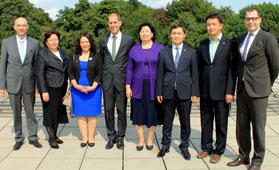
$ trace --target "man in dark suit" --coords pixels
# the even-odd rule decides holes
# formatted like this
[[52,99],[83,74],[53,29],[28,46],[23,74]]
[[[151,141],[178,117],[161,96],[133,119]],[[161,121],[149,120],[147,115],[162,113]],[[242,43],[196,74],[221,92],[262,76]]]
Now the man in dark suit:
[[[103,77],[102,86],[104,93],[104,102],[105,116],[107,131],[108,136],[109,140],[105,148],[110,150],[117,141],[117,149],[124,149],[124,138],[127,125],[126,118],[126,113],[127,99],[125,93],[125,80],[127,61],[128,53],[133,44],[133,38],[119,31],[122,24],[121,17],[117,13],[113,13],[108,16],[108,25],[110,33],[100,39],[100,54],[103,59]],[[115,105],[116,103],[117,111],[118,115],[117,120],[118,131],[115,130],[115,120],[114,115]]]
[[250,123],[252,124],[254,151],[252,162],[248,169],[251,170],[259,170],[263,161],[265,153],[265,129],[267,112],[268,98],[271,92],[271,88],[278,75],[279,67],[279,46],[275,38],[269,33],[261,30],[260,26],[262,19],[259,10],[256,8],[248,8],[245,12],[244,23],[248,31],[249,32],[237,38],[235,50],[238,55],[235,59],[236,60],[237,74],[237,109],[236,132],[237,141],[239,148],[239,156],[234,160],[226,164],[229,166],[237,166],[241,164],[249,164],[251,159],[249,159],[251,148],[251,144]]
[[196,51],[183,43],[185,39],[186,34],[185,29],[183,25],[173,25],[170,30],[170,37],[172,44],[168,46],[161,50],[160,54],[158,67],[157,71],[156,88],[156,94],[158,102],[163,104],[164,118],[163,129],[162,148],[156,157],[163,157],[169,150],[171,142],[171,138],[173,122],[175,114],[176,107],[178,112],[181,128],[181,144],[179,145],[182,155],[186,160],[190,160],[191,155],[188,150],[189,144],[189,139],[191,130],[190,123],[190,116],[192,100],[194,102],[198,101],[199,91],[198,64],[197,60]]
[[[207,30],[210,36],[209,38],[201,42],[198,51],[200,86],[200,95],[201,93],[200,101],[201,123],[201,146],[202,152],[198,153],[197,158],[202,159],[212,154],[210,161],[212,163],[216,163],[220,161],[221,156],[224,152],[226,147],[227,131],[229,108],[229,104],[233,101],[234,85],[232,77],[231,64],[232,58],[231,41],[222,35],[223,22],[221,17],[217,14],[211,14],[206,19],[206,24]],[[216,133],[216,138],[215,149],[213,149],[213,123],[215,117]]]
[[0,77],[0,94],[4,96],[6,92],[8,92],[10,103],[13,113],[14,123],[15,139],[16,143],[12,149],[16,150],[20,149],[23,144],[24,138],[22,131],[22,119],[21,115],[22,109],[22,99],[23,101],[26,115],[29,137],[29,143],[40,149],[43,146],[38,142],[37,133],[37,122],[34,114],[35,92],[35,81],[34,68],[35,58],[39,49],[39,42],[36,40],[26,35],[28,28],[28,24],[26,18],[20,17],[15,20],[14,24],[14,28],[16,32],[17,36],[12,36],[8,38],[3,40],[2,45],[1,54]]

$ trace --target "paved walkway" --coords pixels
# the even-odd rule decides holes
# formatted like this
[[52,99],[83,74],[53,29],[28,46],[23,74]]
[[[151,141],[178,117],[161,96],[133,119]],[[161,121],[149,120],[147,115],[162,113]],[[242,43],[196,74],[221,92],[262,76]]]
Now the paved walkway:
[[[35,108],[39,125],[38,135],[43,146],[40,150],[28,144],[28,140],[25,138],[25,143],[19,151],[13,151],[12,149],[14,142],[13,122],[9,105],[7,100],[0,104],[0,170],[12,170],[16,169],[27,170],[32,170],[37,169],[42,170],[46,169],[51,170],[75,170],[79,169],[86,170],[169,170],[186,170],[191,169],[200,170],[217,169],[221,170],[246,169],[248,166],[241,166],[237,168],[231,168],[226,166],[227,162],[235,158],[237,153],[237,145],[235,135],[235,104],[233,104],[229,120],[227,150],[221,160],[218,164],[213,164],[209,163],[209,157],[201,160],[196,158],[197,151],[200,151],[200,119],[198,105],[193,106],[191,117],[191,124],[192,130],[190,140],[191,145],[189,149],[192,156],[191,161],[185,161],[180,154],[178,147],[179,143],[180,129],[178,118],[176,116],[173,130],[172,143],[170,151],[164,158],[156,158],[161,139],[161,127],[158,127],[156,133],[155,148],[151,151],[144,150],[140,152],[136,151],[136,136],[135,131],[128,117],[128,127],[126,135],[125,146],[125,150],[119,150],[115,147],[110,150],[106,150],[105,146],[107,138],[104,119],[103,115],[98,118],[98,126],[96,136],[96,145],[92,148],[88,147],[84,148],[80,148],[80,135],[75,118],[70,118],[70,123],[65,125],[60,125],[59,130],[59,137],[64,141],[59,150],[50,149],[46,137],[46,132],[42,125],[42,112],[38,96]],[[279,170],[279,98],[275,98],[272,94],[269,101],[266,134],[266,157],[262,169],[265,170]],[[275,93],[279,95],[279,80],[277,80],[274,89]],[[27,134],[26,121],[23,117],[24,134]]]

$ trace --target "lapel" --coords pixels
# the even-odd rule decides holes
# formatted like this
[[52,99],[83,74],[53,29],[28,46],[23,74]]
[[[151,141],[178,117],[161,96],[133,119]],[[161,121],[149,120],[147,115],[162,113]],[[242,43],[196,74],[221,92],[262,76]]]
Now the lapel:
[[169,45],[168,47],[167,54],[168,52],[167,57],[170,61],[171,61],[173,70],[177,70],[175,68],[174,57],[172,53],[172,45]]
[[238,40],[238,44],[237,42],[238,47],[237,45],[238,55],[239,59],[241,63],[242,63],[246,62],[242,60],[242,55],[241,57],[240,49],[242,45],[244,42],[245,38],[247,34],[246,32],[245,34],[241,35],[239,39]]
[[119,47],[119,48],[116,55],[115,60],[115,61],[119,58],[119,54],[121,50],[119,49],[122,49],[125,43],[126,39],[125,34],[122,33],[121,41]]
[[15,35],[12,40],[14,42],[10,43],[12,44],[10,45],[14,47],[11,49],[15,49],[15,50],[17,54],[18,55],[14,57],[16,57],[16,61],[17,59],[19,63],[22,64],[20,57],[18,46],[17,42],[16,35]]
[[[53,58],[49,61],[51,62],[52,60],[53,62],[54,63],[58,70],[64,71],[64,63],[52,52],[48,49],[46,49],[48,54],[50,55],[48,56]],[[60,55],[63,61],[64,61],[64,57],[65,58],[63,54],[64,53],[59,50]]]
[[30,53],[32,48],[30,47],[32,47],[32,43],[30,39],[29,39],[27,35],[26,39],[27,43],[26,50],[26,52],[23,64],[26,62],[29,57],[30,57],[32,56],[28,53]]
[[114,61],[112,59],[112,56],[109,50],[107,45],[109,40],[110,34],[110,32],[108,35],[104,37],[104,44],[102,44],[103,48],[105,48],[105,51],[106,49],[108,56],[109,54],[109,58],[112,60],[110,61]]
[[222,36],[217,48],[216,51],[215,55],[213,59],[212,64],[214,64],[217,58],[221,56],[222,56],[221,53],[222,50],[224,45],[226,45],[225,39],[224,36]]
[[255,46],[259,40],[262,34],[262,31],[261,28],[255,37],[250,47],[248,52],[247,53],[246,62],[251,56],[251,52],[252,54],[254,47],[255,49]]
[[186,59],[187,55],[188,55],[187,50],[187,46],[188,45],[184,44],[183,45],[180,56],[178,63],[177,70],[179,69],[182,62],[182,60]]
[[205,46],[204,48],[205,54],[204,58],[205,56],[205,62],[206,60],[208,64],[211,65],[210,52],[209,53],[210,49],[209,51],[210,40],[208,38]]

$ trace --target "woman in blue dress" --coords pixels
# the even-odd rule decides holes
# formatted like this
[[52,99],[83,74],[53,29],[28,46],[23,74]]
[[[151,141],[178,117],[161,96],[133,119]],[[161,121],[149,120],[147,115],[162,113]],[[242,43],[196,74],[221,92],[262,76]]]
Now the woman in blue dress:
[[72,104],[73,114],[75,118],[76,116],[82,139],[80,146],[85,147],[88,143],[88,146],[93,147],[95,144],[94,138],[94,134],[96,129],[97,120],[96,116],[101,115],[101,99],[102,93],[100,85],[102,72],[102,61],[98,53],[96,53],[96,46],[92,37],[88,33],[84,32],[79,37],[76,42],[76,49],[75,54],[69,62],[69,78],[71,82],[72,86],[71,92],[72,98]]

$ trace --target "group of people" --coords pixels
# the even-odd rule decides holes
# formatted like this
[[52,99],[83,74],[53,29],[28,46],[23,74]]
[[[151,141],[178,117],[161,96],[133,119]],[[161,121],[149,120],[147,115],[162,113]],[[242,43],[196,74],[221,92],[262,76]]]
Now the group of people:
[[[243,164],[250,164],[248,170],[257,170],[261,168],[265,152],[265,128],[268,97],[271,92],[271,88],[279,73],[279,46],[275,38],[269,33],[262,30],[260,26],[262,19],[258,8],[249,8],[245,10],[244,23],[248,31],[233,42],[222,34],[223,20],[218,14],[211,14],[205,20],[209,38],[205,39],[196,50],[185,44],[186,32],[184,25],[172,25],[169,32],[170,45],[164,46],[156,41],[156,31],[150,23],[142,23],[138,29],[139,42],[135,44],[133,38],[120,31],[122,21],[118,13],[111,13],[108,17],[108,26],[110,33],[100,38],[98,53],[92,36],[86,32],[81,33],[76,42],[76,48],[73,57],[68,57],[59,46],[60,34],[56,31],[50,30],[45,33],[43,43],[45,48],[39,50],[39,42],[26,35],[28,28],[28,24],[25,18],[20,17],[15,20],[14,27],[16,35],[3,40],[1,52],[0,83],[0,94],[8,92],[14,119],[15,141],[14,150],[20,149],[24,140],[21,120],[22,100],[25,108],[29,137],[29,143],[38,148],[42,147],[38,140],[37,133],[37,123],[34,113],[35,90],[38,89],[43,105],[43,124],[46,128],[49,138],[49,145],[53,148],[58,148],[63,142],[57,135],[58,123],[68,123],[66,108],[62,103],[64,95],[69,95],[67,91],[67,80],[70,79],[73,115],[76,117],[81,134],[81,147],[94,147],[95,143],[94,137],[97,121],[97,116],[101,114],[101,99],[103,94],[104,111],[108,140],[105,149],[112,149],[115,143],[118,149],[123,149],[125,133],[127,126],[126,114],[127,98],[131,100],[131,119],[135,128],[138,139],[136,150],[142,151],[144,147],[148,150],[152,150],[154,137],[157,125],[163,125],[161,146],[157,157],[162,157],[169,152],[171,140],[173,121],[177,110],[179,117],[181,131],[179,148],[184,159],[190,160],[191,156],[188,149],[191,130],[190,117],[192,103],[200,101],[201,127],[201,150],[196,157],[202,159],[210,155],[210,162],[215,163],[219,162],[226,146],[228,120],[230,105],[233,101],[236,87],[237,115],[236,135],[239,148],[239,156],[226,165],[231,166],[237,166]],[[250,165],[251,140],[250,124],[252,126],[254,145],[254,154]],[[216,140],[213,148],[213,128],[215,118]],[[117,116],[117,128],[115,128],[115,105]],[[144,125],[148,128],[146,140],[144,133]]]

